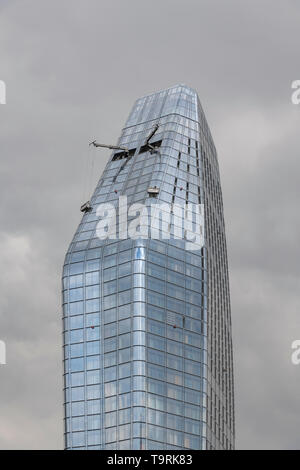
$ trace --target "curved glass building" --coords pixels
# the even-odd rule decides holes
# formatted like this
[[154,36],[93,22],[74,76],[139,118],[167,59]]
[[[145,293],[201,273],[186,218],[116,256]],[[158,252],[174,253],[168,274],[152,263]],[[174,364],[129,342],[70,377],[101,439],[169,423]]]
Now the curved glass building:
[[[121,149],[114,149],[83,216],[66,255],[63,272],[64,380],[65,412],[65,448],[71,449],[234,449],[234,401],[231,317],[226,244],[220,179],[216,150],[196,92],[182,84],[137,100],[121,134],[118,144]],[[171,208],[177,204],[204,204],[204,244],[192,250],[186,248],[185,233],[182,239],[162,236],[166,228],[159,226],[159,237],[131,237],[99,238],[97,208],[104,203],[118,206],[121,196],[127,196],[128,205],[141,203],[148,207],[153,203],[166,203],[171,209],[171,218],[167,230],[172,231],[177,224]],[[115,222],[117,233],[121,222],[117,217]]]

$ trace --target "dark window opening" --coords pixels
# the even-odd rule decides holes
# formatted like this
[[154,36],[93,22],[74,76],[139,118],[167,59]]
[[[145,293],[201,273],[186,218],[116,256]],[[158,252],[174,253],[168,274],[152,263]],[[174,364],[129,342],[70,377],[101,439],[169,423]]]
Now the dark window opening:
[[[162,140],[157,140],[159,141],[152,142],[148,144],[141,146],[139,153],[140,154],[146,152],[147,152],[153,148],[156,149],[160,147],[162,143]],[[151,144],[151,148],[150,146]]]
[[[196,162],[197,172],[197,176],[200,176],[200,172],[199,157],[198,150],[196,150]],[[196,143],[197,145],[197,142]]]
[[130,156],[133,156],[136,150],[135,147],[134,149],[130,149],[129,152],[125,152],[125,151],[118,152],[113,155],[112,161],[115,161],[120,160],[126,158]]
[[187,182],[186,185],[186,202],[188,202],[189,196],[189,182]]
[[179,168],[180,167],[181,153],[180,151],[178,154],[177,168]]

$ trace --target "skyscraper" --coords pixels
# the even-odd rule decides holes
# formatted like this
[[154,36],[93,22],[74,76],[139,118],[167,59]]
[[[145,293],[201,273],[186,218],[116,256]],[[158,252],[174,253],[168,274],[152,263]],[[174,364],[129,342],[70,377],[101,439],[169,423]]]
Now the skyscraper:
[[[66,255],[63,272],[64,363],[65,396],[65,447],[71,449],[231,449],[234,445],[234,400],[230,302],[226,244],[221,189],[216,150],[196,92],[189,87],[179,85],[137,100],[123,130],[117,146],[113,151],[89,203],[83,207],[84,214]],[[148,207],[153,203],[166,203],[171,209],[169,229],[174,228],[172,209],[175,204],[204,204],[204,246],[187,250],[185,238],[121,237],[102,239],[97,231],[99,219],[98,207],[105,202],[117,207],[121,197],[127,196],[128,205],[140,203]],[[159,235],[163,234],[164,228],[160,226]],[[116,230],[121,222],[116,218]]]

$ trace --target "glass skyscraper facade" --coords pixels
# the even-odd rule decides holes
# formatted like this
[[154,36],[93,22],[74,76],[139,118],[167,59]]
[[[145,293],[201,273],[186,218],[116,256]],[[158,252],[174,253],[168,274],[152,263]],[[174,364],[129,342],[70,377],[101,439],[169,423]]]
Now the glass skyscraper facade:
[[[226,244],[220,178],[216,150],[197,93],[189,87],[179,85],[136,100],[117,145],[128,148],[127,152],[114,150],[91,198],[91,209],[84,214],[66,255],[63,271],[64,384],[65,410],[65,448],[71,449],[234,449],[234,399],[230,301]],[[148,206],[154,202],[171,204],[204,204],[204,247],[187,251],[184,239],[99,239],[96,230],[99,219],[95,211],[101,203],[118,204],[119,196],[127,195],[128,205],[139,202]],[[158,127],[147,145],[147,137],[157,123]],[[149,188],[158,188],[154,197]]]

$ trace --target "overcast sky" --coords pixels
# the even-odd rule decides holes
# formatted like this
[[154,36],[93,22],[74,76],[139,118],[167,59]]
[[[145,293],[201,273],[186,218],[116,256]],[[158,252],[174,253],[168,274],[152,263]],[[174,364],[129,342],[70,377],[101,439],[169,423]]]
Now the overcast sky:
[[[94,139],[115,143],[135,99],[143,95],[180,83],[185,83],[197,90],[209,123],[219,155],[229,255],[235,365],[236,447],[241,449],[299,449],[300,399],[300,367],[291,364],[291,342],[300,338],[300,274],[299,251],[300,228],[299,139],[300,107],[291,103],[291,82],[300,78],[299,62],[300,4],[297,0],[93,0],[0,0],[0,78],[7,84],[7,105],[0,105],[1,164],[0,169],[1,207],[0,251],[0,338],[7,343],[7,366],[0,366],[0,449],[62,448],[62,396],[60,278],[64,255],[80,219],[79,207],[83,198],[88,142]],[[99,150],[90,187],[91,194],[109,156],[109,152]]]

